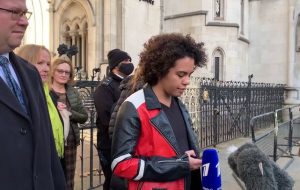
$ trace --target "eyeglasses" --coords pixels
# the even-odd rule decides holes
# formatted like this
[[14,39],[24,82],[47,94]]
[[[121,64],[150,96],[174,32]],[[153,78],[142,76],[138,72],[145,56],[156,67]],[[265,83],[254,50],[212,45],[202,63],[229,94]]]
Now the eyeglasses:
[[0,10],[5,11],[11,13],[11,16],[13,20],[19,20],[21,17],[25,16],[27,20],[29,20],[32,14],[32,12],[19,10],[13,10],[2,8],[0,8]]
[[57,73],[61,75],[65,74],[65,75],[69,76],[71,72],[66,70],[58,69],[56,69]]

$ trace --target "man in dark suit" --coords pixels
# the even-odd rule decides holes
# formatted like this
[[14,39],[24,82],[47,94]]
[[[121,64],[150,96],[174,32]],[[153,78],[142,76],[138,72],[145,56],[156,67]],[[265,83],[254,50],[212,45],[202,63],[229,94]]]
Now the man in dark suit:
[[15,55],[12,51],[20,45],[26,29],[28,25],[28,20],[31,14],[27,11],[26,4],[26,0],[0,0],[0,18],[1,22],[0,33],[0,189],[11,190],[62,190],[66,189],[65,180],[61,166],[56,152],[45,98],[41,80],[37,70],[29,63]]

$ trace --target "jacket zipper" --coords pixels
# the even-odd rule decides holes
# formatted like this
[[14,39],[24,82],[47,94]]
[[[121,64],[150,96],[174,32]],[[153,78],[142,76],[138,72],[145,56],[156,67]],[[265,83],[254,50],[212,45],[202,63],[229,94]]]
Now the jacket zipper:
[[160,129],[159,131],[157,127],[150,119],[150,121],[154,127],[166,141],[167,143],[168,141],[168,143],[172,148],[175,152],[178,157],[179,154],[174,147],[165,137],[160,131]]
[[[157,126],[150,120],[151,123],[154,127],[166,141],[172,148],[175,152],[178,157],[179,154],[175,148],[165,137],[160,131],[161,130],[158,130]],[[167,160],[160,160],[162,161],[158,161],[158,163],[165,163],[169,162],[170,163],[175,163],[173,162],[175,161]],[[187,163],[187,161],[183,161],[181,158],[177,158],[175,162],[178,161],[178,162]],[[184,189],[186,189],[187,181],[186,183],[186,179],[184,176]],[[142,184],[139,184],[138,189],[138,190],[142,190],[141,189],[143,185],[143,181]]]
[[175,160],[162,160],[157,162],[160,163],[176,163],[180,162],[184,163],[188,163],[188,161],[185,161],[181,159],[183,158],[179,158],[174,161]]

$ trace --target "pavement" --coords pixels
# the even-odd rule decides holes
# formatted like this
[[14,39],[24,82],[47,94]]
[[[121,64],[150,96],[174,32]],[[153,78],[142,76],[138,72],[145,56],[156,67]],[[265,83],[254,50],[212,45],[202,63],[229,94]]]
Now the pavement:
[[[247,142],[251,142],[251,138],[239,138],[237,139],[219,144],[215,147],[219,150],[219,156],[221,169],[222,185],[222,189],[225,190],[238,190],[243,189],[239,184],[232,174],[234,174],[233,173],[227,162],[227,159],[230,153],[229,148],[233,145],[237,147],[241,146],[242,145]],[[295,182],[294,186],[294,190],[300,189],[300,157],[298,156],[299,146],[294,146],[292,150],[292,154],[294,154],[293,159],[284,157],[281,158],[276,162],[280,168],[284,168],[288,165],[286,169],[287,173],[293,178]]]
[[[77,160],[77,165],[75,177],[75,190],[90,189],[103,190],[102,186],[104,178],[103,174],[100,172],[98,155],[96,150],[93,145],[93,155],[92,153],[93,161],[93,168],[92,179],[91,181],[90,166],[90,159],[91,155],[89,150],[90,146],[90,133],[85,131],[84,137],[85,140],[83,144],[84,149],[83,154],[85,156],[81,156],[81,146],[78,147]],[[237,138],[237,139],[218,144],[215,148],[219,151],[219,157],[221,170],[222,182],[222,190],[244,190],[239,184],[232,174],[233,173],[227,162],[227,159],[230,153],[229,148],[233,145],[237,147],[242,145],[247,142],[251,142],[251,138]],[[295,182],[294,187],[295,190],[300,189],[300,157],[298,156],[299,146],[294,146],[292,150],[292,154],[295,154],[291,163],[286,169],[289,175],[293,178]],[[280,168],[284,168],[291,160],[291,158],[280,158],[277,162]],[[82,183],[81,180],[81,164],[80,160],[84,161],[83,168],[83,172]],[[96,142],[96,137],[95,132],[93,137],[94,141],[94,145]]]
[[[76,163],[75,180],[74,190],[85,190],[90,189],[103,190],[102,185],[104,181],[104,177],[102,172],[101,171],[101,167],[99,164],[99,159],[97,151],[95,147],[97,137],[96,130],[93,130],[93,135],[92,139],[93,143],[91,145],[91,131],[87,129],[82,131],[83,137],[80,138],[85,140],[81,141],[81,145],[77,147],[77,159]],[[91,165],[90,158],[93,157],[92,170],[91,169]],[[92,146],[92,152],[90,151]]]

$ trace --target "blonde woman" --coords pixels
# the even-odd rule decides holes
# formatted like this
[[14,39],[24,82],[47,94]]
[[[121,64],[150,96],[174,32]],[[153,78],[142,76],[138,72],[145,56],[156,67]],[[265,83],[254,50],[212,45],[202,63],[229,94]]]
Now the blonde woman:
[[83,123],[87,120],[88,116],[87,112],[83,106],[81,99],[77,90],[72,87],[73,82],[74,73],[70,59],[66,56],[62,56],[57,58],[52,62],[51,74],[50,72],[51,80],[51,85],[50,94],[53,94],[54,97],[56,95],[57,107],[61,114],[67,111],[70,112],[69,121],[70,122],[69,126],[63,126],[68,129],[64,131],[66,139],[65,140],[65,150],[63,162],[63,169],[64,169],[67,182],[67,186],[68,190],[74,190],[74,179],[76,163],[77,146],[80,144],[80,132],[78,127],[78,123]]
[[49,94],[49,89],[47,84],[49,76],[51,57],[49,50],[45,47],[40,45],[30,44],[29,45],[25,45],[21,47],[17,50],[17,54],[21,57],[34,65],[38,71],[44,85],[44,90],[46,98],[49,113],[51,121],[52,129],[56,147],[57,153],[59,158],[62,159],[64,154],[64,148],[63,129],[63,125],[59,114]]

